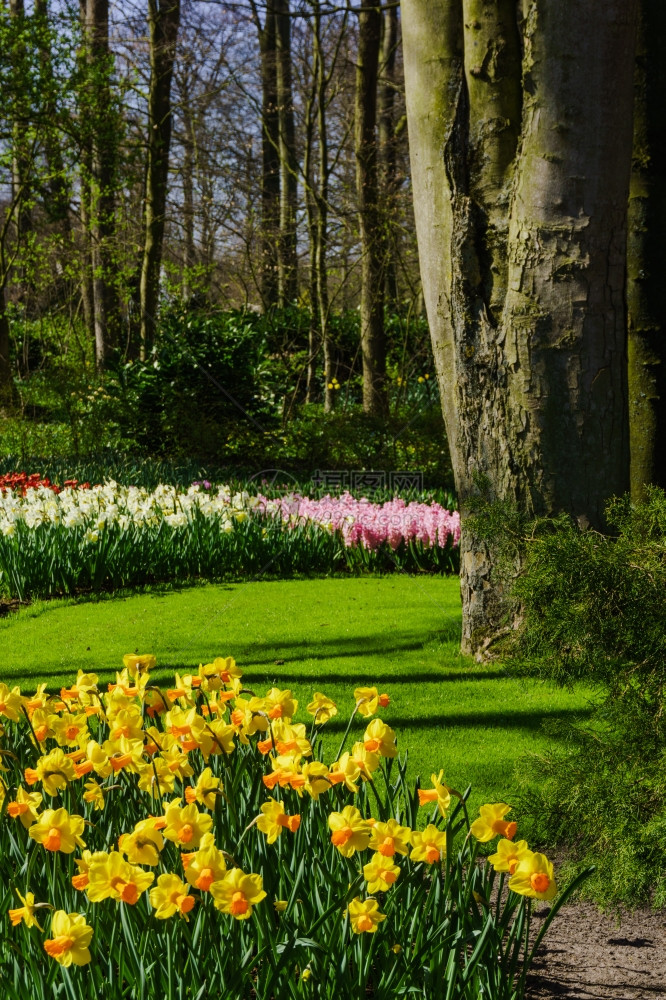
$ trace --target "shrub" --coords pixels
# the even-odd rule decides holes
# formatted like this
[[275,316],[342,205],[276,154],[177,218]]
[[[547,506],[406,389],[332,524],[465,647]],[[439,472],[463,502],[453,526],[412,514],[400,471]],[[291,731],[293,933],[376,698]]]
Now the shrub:
[[652,899],[658,906],[666,902],[666,709],[664,664],[666,657],[666,494],[653,487],[644,502],[632,503],[628,497],[611,501],[606,511],[610,535],[581,529],[567,518],[538,523],[523,533],[524,567],[512,591],[523,618],[512,652],[515,662],[527,664],[566,685],[582,680],[596,688],[596,707],[590,721],[560,725],[554,732],[560,739],[560,749],[545,757],[521,763],[519,770],[527,782],[524,803],[531,802],[532,836],[576,845],[581,864],[593,860],[599,870],[585,890],[602,904],[634,903]]

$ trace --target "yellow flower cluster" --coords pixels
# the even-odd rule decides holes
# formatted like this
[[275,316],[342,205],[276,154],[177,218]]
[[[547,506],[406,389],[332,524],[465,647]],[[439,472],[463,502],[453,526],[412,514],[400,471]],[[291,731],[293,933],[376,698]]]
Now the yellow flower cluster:
[[[312,719],[312,732],[293,720],[299,706],[291,691],[272,687],[262,698],[242,686],[242,673],[232,658],[217,658],[188,674],[176,674],[173,687],[163,690],[151,683],[152,655],[127,655],[116,679],[103,690],[96,674],[79,672],[74,684],[52,696],[43,685],[29,697],[0,683],[0,716],[13,725],[24,725],[32,750],[31,765],[23,768],[23,781],[14,788],[0,780],[0,800],[7,797],[6,815],[34,850],[74,855],[73,887],[93,906],[106,900],[132,907],[146,896],[156,919],[187,918],[200,901],[237,920],[247,920],[266,895],[261,874],[243,871],[232,855],[221,849],[219,818],[229,803],[219,771],[233,753],[255,754],[263,769],[264,801],[240,839],[254,826],[270,846],[283,836],[299,837],[301,813],[288,811],[278,789],[292,789],[291,802],[358,792],[360,783],[372,780],[382,761],[397,756],[396,733],[374,714],[390,700],[373,686],[354,690],[355,711],[368,721],[362,738],[330,765],[313,758],[312,733],[338,713],[335,703],[318,691],[306,708]],[[385,918],[372,894],[389,892],[401,875],[400,858],[427,865],[444,863],[448,834],[432,821],[421,831],[400,824],[397,819],[375,820],[351,804],[327,814],[331,843],[345,858],[367,849],[373,853],[362,869],[366,894],[349,901],[347,914],[353,933],[373,933]],[[509,886],[515,893],[550,900],[556,892],[552,866],[542,855],[530,852],[524,841],[512,845],[517,825],[504,819],[510,807],[502,803],[483,806],[470,831],[480,842],[502,837],[490,861],[498,871],[510,873]],[[86,914],[55,910],[43,949],[62,966],[89,963],[93,928],[86,923]],[[106,850],[89,850],[90,826],[101,829],[109,797],[128,793],[147,804],[146,813],[131,826],[101,833]],[[442,771],[431,776],[432,788],[419,790],[419,805],[434,805],[444,821],[454,792],[444,784]],[[12,925],[38,926],[36,910],[51,904],[37,902],[27,888],[21,906],[8,912]],[[86,816],[101,814],[96,824],[52,801],[66,791],[66,803],[79,801]],[[286,900],[273,900],[277,913],[289,906]]]

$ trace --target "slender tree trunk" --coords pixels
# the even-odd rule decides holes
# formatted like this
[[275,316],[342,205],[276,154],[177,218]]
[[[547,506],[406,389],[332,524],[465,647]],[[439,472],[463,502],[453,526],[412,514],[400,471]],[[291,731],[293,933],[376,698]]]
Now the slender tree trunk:
[[6,292],[5,285],[3,281],[0,285],[0,406],[11,401],[12,391],[12,376],[10,360],[10,331],[9,322],[6,310]]
[[194,124],[192,118],[192,110],[190,101],[188,84],[184,79],[181,83],[181,110],[184,131],[183,140],[183,160],[181,173],[183,189],[183,223],[184,241],[183,264],[181,284],[181,293],[184,301],[188,301],[193,293],[192,278],[195,261],[194,215],[194,178],[195,156]]
[[289,0],[273,0],[276,25],[276,44],[277,94],[279,134],[280,186],[280,232],[278,270],[279,286],[278,297],[279,305],[283,307],[296,299],[298,294],[298,272],[296,219],[297,203],[298,160],[296,154],[292,82],[291,23]]
[[153,346],[159,302],[159,291],[165,220],[170,145],[172,125],[171,86],[180,19],[180,0],[149,0],[150,72],[148,131],[148,149],[144,217],[144,246],[140,287],[141,336],[141,356],[145,359]]
[[257,11],[253,4],[254,17],[259,37],[261,61],[262,99],[262,201],[260,291],[264,309],[270,309],[279,303],[279,258],[278,249],[280,241],[280,124],[278,106],[277,41],[276,21],[272,3],[268,2],[263,28]]
[[377,83],[382,23],[381,6],[363,7],[359,13],[359,35],[356,76],[355,133],[357,196],[361,251],[361,342],[363,361],[363,408],[367,414],[384,415],[387,410],[385,378],[386,372],[386,352],[384,322],[384,269],[385,257],[381,215],[378,202],[376,121],[377,115]]
[[328,142],[327,103],[327,70],[321,34],[321,15],[318,9],[315,18],[315,83],[317,95],[318,160],[317,181],[315,186],[316,214],[315,241],[315,272],[316,298],[320,338],[323,349],[324,381],[324,411],[329,412],[333,411],[336,391],[329,387],[333,374],[333,353],[330,332],[330,308],[328,278],[328,218],[330,171]]
[[[22,106],[22,101],[18,98],[15,116],[12,126],[12,148],[11,192],[16,228],[16,240],[17,246],[25,247],[32,229],[31,157],[29,148],[30,142],[26,127],[29,114],[28,108]],[[17,79],[26,79],[28,74],[28,54],[24,35],[25,27],[25,17],[24,0],[10,0],[9,9],[13,29],[15,33],[11,56]],[[24,301],[28,290],[25,266],[20,264],[15,269],[13,279],[18,287],[20,301]]]
[[629,201],[627,279],[629,412],[632,498],[642,500],[648,483],[666,487],[666,319],[662,284],[666,270],[666,76],[662,55],[666,39],[666,9],[660,0],[642,0],[636,63],[634,97],[634,146]]
[[397,284],[396,253],[396,149],[395,128],[396,56],[398,45],[398,7],[390,7],[384,11],[383,19],[380,73],[377,102],[378,134],[379,200],[383,218],[386,257],[384,266],[386,302],[392,307],[396,307],[398,297]]
[[[89,128],[89,111],[81,93],[79,98],[82,121],[79,170],[80,220],[81,225],[80,234],[81,262],[80,271],[81,299],[84,322],[90,344],[95,344],[95,323],[92,260],[91,211],[92,139]],[[81,30],[81,44],[78,55],[80,73],[85,73],[85,64],[88,60],[89,41],[87,0],[79,0],[79,14]]]
[[47,196],[44,200],[44,206],[50,221],[57,224],[66,247],[70,243],[71,233],[70,207],[71,203],[71,191],[57,132],[53,131],[48,125],[55,124],[57,110],[51,96],[54,88],[54,78],[48,15],[48,0],[35,0],[34,9],[34,16],[39,26],[40,70],[44,100],[44,106],[47,122],[44,132],[45,138],[45,154],[48,167]]
[[118,297],[114,283],[113,249],[115,230],[115,183],[117,152],[117,119],[113,113],[110,82],[111,58],[109,47],[109,15],[108,0],[87,0],[87,39],[89,60],[92,68],[93,112],[95,123],[92,139],[90,201],[90,214],[92,245],[92,282],[94,309],[95,350],[96,364],[100,370],[104,367],[109,351],[118,345],[120,330]]
[[460,6],[441,0],[406,0],[402,12],[410,150],[421,272],[463,524],[461,575],[464,652],[483,651],[506,620],[505,594],[497,574],[494,546],[479,539],[467,520],[470,499],[481,482],[494,496],[540,515],[566,511],[583,523],[602,528],[605,500],[627,489],[629,467],[625,309],[626,211],[631,153],[632,82],[636,0],[607,0],[601,7],[568,0],[523,0],[523,21],[517,23],[515,0],[464,0]]

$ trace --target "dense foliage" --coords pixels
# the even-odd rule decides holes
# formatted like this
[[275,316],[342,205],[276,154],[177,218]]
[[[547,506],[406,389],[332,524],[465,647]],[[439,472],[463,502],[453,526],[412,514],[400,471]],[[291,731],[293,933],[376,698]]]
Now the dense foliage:
[[247,475],[269,468],[280,468],[308,477],[318,469],[419,470],[429,486],[451,487],[450,464],[427,328],[423,318],[387,314],[389,413],[383,418],[362,412],[358,311],[331,315],[335,389],[333,411],[324,413],[322,377],[307,387],[309,310],[293,307],[273,312],[192,310],[174,306],[166,310],[154,350],[145,361],[118,356],[104,373],[98,373],[80,329],[53,321],[29,322],[16,312],[12,324],[16,406],[0,415],[0,451],[25,468],[35,457],[64,456],[80,459],[105,449],[185,463],[196,460]]
[[666,900],[666,709],[664,661],[666,657],[666,494],[654,487],[643,502],[633,503],[627,498],[613,500],[607,508],[608,535],[581,529],[568,518],[536,525],[522,541],[526,554],[524,570],[514,587],[514,596],[520,604],[523,619],[513,654],[567,685],[579,680],[594,683],[599,694],[591,721],[552,726],[560,747],[546,758],[535,759],[524,768],[535,833],[577,846],[580,858],[594,860],[599,870],[587,887],[601,903],[635,902],[650,899],[662,906]]

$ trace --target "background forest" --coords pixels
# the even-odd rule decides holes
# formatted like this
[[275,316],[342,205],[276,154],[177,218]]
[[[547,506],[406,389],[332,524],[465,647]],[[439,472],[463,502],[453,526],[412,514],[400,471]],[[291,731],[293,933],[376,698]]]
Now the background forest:
[[247,473],[269,466],[309,474],[317,468],[417,469],[432,486],[450,486],[449,461],[419,280],[411,200],[398,9],[390,6],[361,21],[354,6],[309,0],[266,3],[151,0],[147,5],[84,0],[79,5],[13,0],[0,11],[0,181],[0,329],[1,453],[6,456],[80,456],[107,450],[210,461]]

